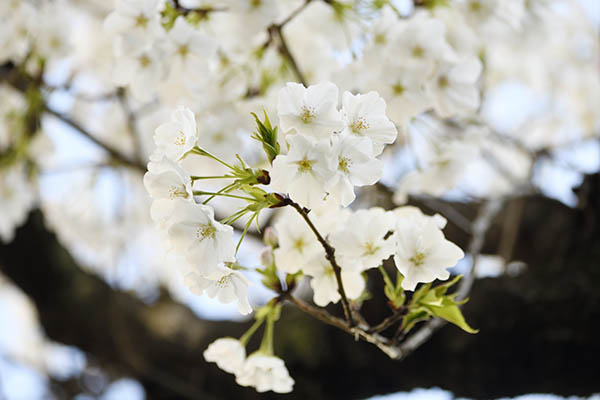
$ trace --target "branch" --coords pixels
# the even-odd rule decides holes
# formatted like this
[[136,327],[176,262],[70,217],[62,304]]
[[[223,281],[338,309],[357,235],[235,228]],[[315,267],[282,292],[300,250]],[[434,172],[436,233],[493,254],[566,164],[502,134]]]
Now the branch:
[[137,120],[135,112],[133,111],[128,102],[125,90],[121,88],[117,93],[117,97],[126,116],[127,123],[132,140],[135,150],[135,162],[143,165],[143,161],[141,136],[137,126]]
[[389,340],[382,336],[370,333],[359,327],[355,326],[351,326],[345,321],[337,317],[331,315],[325,311],[314,307],[303,301],[291,295],[286,293],[284,297],[298,307],[302,311],[323,322],[338,328],[353,336],[357,340],[361,338],[366,341],[373,344],[392,359],[397,359],[400,355],[397,348],[388,344]]
[[324,249],[326,254],[326,258],[331,264],[334,271],[337,283],[343,309],[346,319],[353,327],[355,324],[342,281],[341,274],[341,268],[337,263],[335,256],[335,250],[322,236],[310,219],[306,210],[289,198],[289,205],[293,207],[303,218],[313,232]]
[[305,2],[288,15],[283,21],[277,24],[272,24],[266,29],[269,35],[267,41],[261,46],[264,48],[268,47],[272,43],[273,43],[276,36],[279,40],[279,44],[278,49],[280,53],[288,62],[297,80],[305,86],[307,86],[307,82],[288,46],[283,34],[282,29],[302,11],[303,11],[312,0],[305,0]]
[[142,163],[131,159],[110,145],[97,138],[88,131],[81,125],[67,116],[52,109],[45,105],[44,107],[44,111],[60,120],[62,122],[79,132],[83,136],[87,138],[107,152],[113,159],[124,165],[143,172],[146,172],[146,166]]
[[198,14],[202,17],[206,16],[212,12],[220,12],[227,11],[227,8],[223,7],[208,7],[188,8],[180,5],[179,0],[173,0],[174,8],[178,11],[184,16],[189,14],[193,12]]
[[385,319],[380,323],[372,327],[367,331],[370,333],[376,333],[381,332],[385,330],[393,325],[397,322],[402,319],[402,317],[406,314],[407,308],[403,307],[398,310],[393,314]]
[[276,34],[279,39],[280,45],[278,48],[280,53],[290,64],[291,68],[299,82],[306,86],[307,86],[307,82],[296,61],[294,57],[288,47],[285,39],[282,32],[282,27],[278,25],[272,25],[269,29],[270,36]]

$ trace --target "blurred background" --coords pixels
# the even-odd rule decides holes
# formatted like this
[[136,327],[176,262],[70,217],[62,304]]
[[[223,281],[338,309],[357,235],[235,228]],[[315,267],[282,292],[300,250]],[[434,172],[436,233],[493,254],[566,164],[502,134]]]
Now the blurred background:
[[[233,159],[232,148],[250,162],[261,163],[261,147],[249,139],[255,124],[250,114],[265,109],[276,123],[277,92],[288,80],[310,84],[330,79],[343,90],[380,91],[400,132],[395,144],[386,148],[384,177],[378,185],[361,190],[353,207],[415,205],[428,214],[440,213],[449,220],[444,234],[468,253],[453,272],[462,274],[476,264],[475,282],[463,314],[480,333],[469,336],[452,325],[443,328],[406,360],[394,363],[376,349],[287,306],[278,325],[275,346],[297,384],[288,399],[520,399],[599,398],[600,316],[600,4],[598,0],[372,1],[259,1],[256,10],[244,1],[140,1],[156,15],[157,26],[166,26],[181,14],[215,41],[217,50],[201,70],[181,64],[162,47],[161,38],[136,37],[135,47],[147,52],[153,72],[122,74],[129,57],[140,57],[123,31],[106,28],[105,20],[122,1],[86,0],[1,0],[0,13],[0,399],[243,399],[279,397],[236,386],[234,379],[203,359],[202,352],[216,337],[241,335],[252,322],[237,312],[237,307],[189,293],[150,218],[150,199],[142,184],[155,130],[178,104],[190,107],[198,116],[201,145],[224,158]],[[458,55],[475,55],[484,65],[476,86],[480,100],[475,110],[442,116],[433,106],[409,112],[410,100],[390,89],[402,63],[388,37],[394,26],[425,16],[444,22],[444,39]],[[369,278],[369,292],[376,294],[362,305],[370,322],[389,316],[380,280]],[[240,264],[259,267],[260,234],[254,231],[239,250]],[[260,286],[258,274],[249,272],[251,305],[262,305],[274,295]],[[497,207],[482,231],[475,223],[484,211]],[[220,171],[201,161],[192,167],[211,175]],[[231,213],[235,204],[224,200],[216,205],[218,212]],[[300,285],[299,294],[310,300],[310,287]],[[264,213],[260,225],[267,225],[276,215]]]

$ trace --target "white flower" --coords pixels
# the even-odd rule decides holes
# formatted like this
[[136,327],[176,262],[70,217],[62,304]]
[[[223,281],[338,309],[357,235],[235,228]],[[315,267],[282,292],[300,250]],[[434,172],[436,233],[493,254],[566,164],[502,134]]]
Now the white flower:
[[397,134],[397,130],[393,122],[388,119],[386,115],[386,106],[385,101],[381,98],[377,92],[373,91],[363,95],[354,95],[349,92],[344,92],[342,99],[343,108],[342,113],[346,127],[344,132],[351,135],[369,138],[373,144],[373,155],[377,155],[382,152],[384,144],[389,144],[395,141]]
[[176,20],[174,26],[169,32],[167,36],[169,40],[167,45],[166,58],[173,61],[173,67],[176,72],[188,75],[198,75],[200,76],[208,71],[208,63],[216,51],[217,47],[214,39],[200,32],[189,24],[183,16],[179,16]]
[[10,242],[13,238],[16,227],[24,223],[30,210],[33,206],[35,201],[35,193],[28,179],[24,164],[18,164],[3,168],[0,172],[0,202],[2,209],[0,213],[0,239],[5,242]]
[[239,25],[240,33],[245,35],[244,39],[253,34],[264,29],[273,22],[278,15],[278,5],[281,1],[273,0],[224,0],[224,3],[227,4],[229,13],[238,18],[234,21]]
[[317,254],[321,251],[321,247],[314,234],[302,218],[293,210],[283,213],[274,226],[278,235],[279,246],[274,251],[275,262],[278,269],[287,273],[293,274],[300,270]]
[[383,163],[371,155],[373,154],[371,141],[365,137],[345,136],[343,137],[335,137],[332,139],[333,143],[331,152],[329,156],[329,167],[335,174],[327,185],[327,190],[330,194],[339,198],[342,205],[347,206],[355,199],[354,186],[372,185],[381,178]]
[[160,28],[158,5],[158,0],[118,0],[115,11],[108,15],[104,23],[105,29],[110,32],[123,33],[133,35],[137,38],[146,40],[151,39],[159,32]]
[[185,252],[189,263],[198,264],[201,271],[205,271],[204,275],[209,275],[219,263],[235,261],[235,245],[233,239],[233,227],[214,221],[214,211],[211,207],[199,204],[184,202],[178,202],[171,218],[171,224],[167,231],[171,245],[176,251]]
[[34,5],[28,2],[18,1],[2,1],[0,7],[0,18],[3,22],[0,25],[0,65],[8,61],[21,62],[31,50],[30,46],[32,37],[35,32],[36,25],[38,21],[37,16],[38,11]]
[[215,362],[219,368],[229,373],[236,374],[243,367],[246,356],[245,348],[239,340],[227,337],[218,339],[210,344],[203,354],[206,361],[211,362]]
[[[323,307],[330,303],[337,303],[341,298],[338,290],[338,286],[334,270],[330,262],[321,254],[311,260],[304,269],[305,274],[312,277],[310,284],[313,290],[313,299],[316,305]],[[352,299],[359,298],[365,287],[365,282],[360,269],[355,267],[350,267],[346,264],[343,264],[341,272],[341,277],[345,292],[348,298]]]
[[227,304],[237,300],[238,311],[242,314],[246,315],[252,312],[252,308],[249,303],[247,294],[249,282],[244,275],[239,272],[223,266],[218,266],[211,275],[205,277],[197,272],[191,271],[184,276],[184,283],[193,294],[200,295],[205,293],[211,298],[217,298],[219,302]]
[[395,238],[389,234],[394,228],[394,219],[392,215],[380,208],[373,208],[366,210],[359,210],[353,213],[348,219],[348,224],[352,229],[343,228],[331,235],[331,243],[336,250],[336,254],[340,263],[344,266],[347,264],[357,264],[361,270],[366,270],[372,268],[376,268],[381,265],[382,261],[388,258],[394,253],[395,245]]
[[14,89],[8,85],[2,84],[0,87],[0,97],[2,100],[0,103],[0,154],[6,151],[18,141],[19,137],[14,133],[21,132],[22,116],[27,107],[27,103],[22,93]]
[[277,357],[259,353],[254,353],[248,357],[242,368],[236,375],[236,381],[239,385],[246,386],[253,386],[259,392],[265,392],[271,390],[277,393],[287,393],[291,392],[294,384],[294,380],[290,376],[288,371],[282,359]]
[[326,157],[330,150],[328,142],[324,141],[314,143],[301,135],[292,135],[287,138],[290,148],[287,155],[280,155],[275,158],[271,172],[271,185],[274,190],[284,193],[288,193],[293,200],[306,207],[311,208],[321,204],[326,195],[325,185],[334,174],[329,170]]
[[398,29],[394,30],[394,39],[390,44],[387,53],[392,62],[399,60],[405,68],[420,70],[426,75],[431,73],[434,69],[437,63],[442,60],[450,61],[454,61],[456,56],[450,46],[445,40],[445,25],[440,21],[420,14],[413,18],[398,25]]
[[193,198],[192,183],[190,177],[179,165],[167,158],[161,155],[159,161],[152,161],[148,163],[148,171],[144,176],[144,184],[149,194],[154,200],[151,207],[151,218],[162,227],[168,220],[176,206],[174,200],[179,200],[193,202]]
[[420,209],[414,206],[401,206],[403,207],[398,207],[392,211],[397,218],[424,218],[431,219],[439,229],[443,229],[447,225],[447,220],[441,215],[436,213],[432,216],[427,215],[423,213]]
[[396,266],[403,276],[402,287],[406,290],[414,290],[418,283],[431,282],[436,279],[445,280],[450,276],[447,268],[453,267],[464,255],[463,251],[453,243],[447,240],[438,226],[439,221],[430,217],[414,213],[413,215],[400,217],[396,219],[395,229],[396,247],[394,258]]
[[473,57],[466,61],[458,64],[443,64],[438,67],[436,74],[425,86],[426,91],[432,100],[434,109],[439,116],[445,118],[449,117],[455,114],[475,111],[479,105],[480,100],[479,91],[476,84],[482,70],[482,65],[478,58]]
[[113,80],[115,84],[129,87],[133,95],[138,101],[147,102],[151,100],[155,93],[155,88],[164,75],[165,67],[163,57],[155,48],[138,46],[133,50],[128,52],[122,57],[120,57],[116,60],[113,71]]
[[307,135],[317,139],[322,138],[328,139],[333,132],[340,131],[344,126],[337,108],[338,100],[338,88],[332,82],[323,82],[306,88],[301,84],[289,82],[286,86],[280,90],[277,107],[281,128],[285,133],[294,130],[299,134]]
[[161,152],[171,159],[176,160],[180,159],[183,155],[194,147],[197,141],[197,127],[194,114],[188,108],[180,107],[172,113],[171,122],[160,125],[155,131],[154,140],[157,147],[157,152]]
[[189,201],[193,200],[192,184],[190,176],[177,164],[164,156],[160,161],[156,162],[152,161],[148,163],[148,171],[144,176],[144,184],[152,199],[185,199]]
[[411,119],[426,110],[431,106],[431,101],[426,94],[423,85],[427,77],[421,70],[410,69],[390,63],[386,63],[382,68],[381,76],[376,79],[372,84],[387,101],[387,108],[386,113],[404,130]]

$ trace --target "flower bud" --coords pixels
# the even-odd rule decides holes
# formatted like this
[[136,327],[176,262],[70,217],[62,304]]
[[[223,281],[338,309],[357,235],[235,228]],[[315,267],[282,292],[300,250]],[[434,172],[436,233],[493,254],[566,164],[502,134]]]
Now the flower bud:
[[273,251],[271,247],[265,247],[261,252],[260,257],[260,261],[263,266],[268,267],[272,266],[274,262],[274,258]]
[[271,227],[268,227],[264,230],[263,241],[264,244],[273,248],[277,246],[278,244],[278,238],[275,229]]

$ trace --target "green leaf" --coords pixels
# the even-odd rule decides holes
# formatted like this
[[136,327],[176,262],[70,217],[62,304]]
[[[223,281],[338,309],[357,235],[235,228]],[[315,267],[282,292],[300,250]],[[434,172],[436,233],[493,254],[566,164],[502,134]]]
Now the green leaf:
[[264,121],[261,121],[255,113],[250,113],[255,119],[257,126],[257,131],[250,137],[260,142],[270,163],[275,159],[280,152],[280,146],[277,140],[277,132],[278,128],[272,126],[267,114],[263,109],[264,117]]
[[460,275],[458,275],[453,279],[443,284],[439,285],[434,288],[435,291],[437,296],[442,296],[446,294],[447,290],[459,281],[464,276]]
[[405,329],[407,330],[413,327],[415,323],[428,319],[428,316],[435,316],[443,319],[459,327],[469,333],[476,333],[479,331],[469,326],[465,320],[459,307],[459,305],[466,303],[468,299],[460,301],[454,300],[458,293],[446,294],[448,289],[457,283],[463,277],[459,275],[450,281],[432,288],[431,283],[421,286],[414,294],[410,304],[410,311],[404,319]]
[[425,321],[431,318],[431,313],[424,307],[419,307],[410,310],[403,318],[402,326],[405,333],[409,332],[418,322]]
[[452,299],[445,298],[441,307],[431,306],[427,308],[435,315],[459,327],[465,331],[474,334],[480,331],[469,326],[465,320],[463,315],[457,304]]

